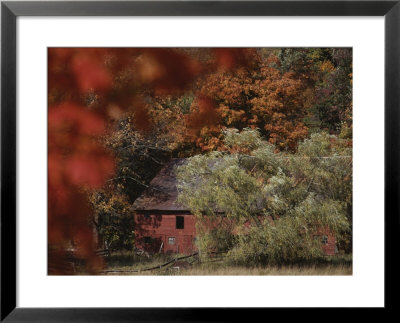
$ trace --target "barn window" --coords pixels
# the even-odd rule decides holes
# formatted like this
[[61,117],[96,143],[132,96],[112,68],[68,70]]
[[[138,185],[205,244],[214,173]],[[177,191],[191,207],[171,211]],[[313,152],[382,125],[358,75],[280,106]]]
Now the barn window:
[[322,237],[322,242],[323,244],[327,244],[328,242],[328,236],[324,235]]
[[144,242],[145,244],[149,244],[152,243],[152,238],[147,236],[145,237],[144,238]]
[[144,218],[146,219],[150,219],[151,218],[149,214],[144,214]]
[[175,245],[175,237],[169,237],[168,240],[168,244],[173,245]]
[[184,229],[184,217],[182,216],[176,216],[176,229]]

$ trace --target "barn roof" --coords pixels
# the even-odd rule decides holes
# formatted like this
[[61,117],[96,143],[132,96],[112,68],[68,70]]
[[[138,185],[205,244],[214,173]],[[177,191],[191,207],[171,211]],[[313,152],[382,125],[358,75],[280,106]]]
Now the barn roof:
[[132,206],[134,210],[141,211],[139,210],[146,211],[154,210],[163,211],[185,211],[188,209],[178,203],[177,202],[178,193],[176,185],[177,181],[175,171],[176,167],[186,163],[186,159],[175,158],[168,163],[150,183],[139,198],[134,202]]

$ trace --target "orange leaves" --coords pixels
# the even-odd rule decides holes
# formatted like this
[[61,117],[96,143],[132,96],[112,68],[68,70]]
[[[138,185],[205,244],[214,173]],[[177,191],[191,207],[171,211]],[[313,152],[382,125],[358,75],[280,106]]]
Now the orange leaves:
[[221,129],[220,115],[217,109],[216,109],[214,101],[210,98],[206,96],[201,96],[191,104],[191,113],[186,116],[187,133],[190,141],[196,142],[194,143],[204,151],[213,150],[219,146],[220,140],[216,136],[220,135]]
[[189,129],[196,132],[200,129],[205,126],[212,126],[216,124],[219,120],[219,116],[215,108],[214,103],[212,99],[206,96],[201,96],[193,103],[191,108],[192,112],[187,117],[187,124]]
[[223,118],[225,126],[230,126],[233,124],[246,123],[247,121],[246,113],[245,111],[241,109],[237,110],[230,109],[229,107],[225,105],[221,105],[218,109],[218,111],[219,115]]
[[[307,136],[307,130],[301,121],[306,115],[309,104],[304,93],[305,86],[303,81],[295,77],[294,73],[283,73],[271,64],[277,65],[278,59],[275,55],[263,60],[258,56],[244,68],[237,65],[234,71],[223,69],[215,72],[207,76],[200,85],[200,92],[205,93],[214,100],[217,107],[216,111],[219,115],[218,124],[213,127],[205,126],[199,133],[201,140],[194,140],[200,148],[214,146],[208,144],[212,138],[216,138],[222,127],[233,127],[240,130],[246,127],[259,128],[264,136],[270,139],[282,149],[295,149],[297,142]],[[216,49],[216,60],[220,59],[222,66],[231,67],[239,62],[241,57],[247,57],[248,51],[240,49],[232,51],[228,49]]]
[[322,62],[319,67],[321,71],[325,73],[329,73],[333,71],[334,69],[334,67],[331,61],[327,60],[326,60]]

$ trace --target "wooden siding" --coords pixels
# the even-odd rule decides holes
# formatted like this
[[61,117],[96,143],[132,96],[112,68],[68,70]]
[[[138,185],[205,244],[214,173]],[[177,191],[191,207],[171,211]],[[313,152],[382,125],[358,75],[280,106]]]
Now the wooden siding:
[[[163,212],[153,211],[155,212],[136,213],[135,218],[136,228],[135,233],[136,247],[151,253],[171,253],[190,254],[198,250],[195,245],[196,231],[195,225],[196,221],[195,216],[189,213],[177,212],[175,213],[167,211]],[[322,242],[322,247],[324,254],[330,256],[336,254],[336,240],[334,235],[326,228],[315,231],[314,237]],[[184,228],[179,230],[176,226],[177,222],[176,217],[184,217]],[[249,226],[249,222],[244,225]]]
[[[135,233],[136,246],[148,252],[176,253],[185,254],[190,254],[197,251],[194,241],[196,236],[195,221],[195,217],[190,214],[173,214],[153,213],[149,212],[144,214],[136,214],[135,217],[136,228]],[[184,229],[176,229],[176,217],[183,217]],[[151,237],[151,241],[147,239]]]

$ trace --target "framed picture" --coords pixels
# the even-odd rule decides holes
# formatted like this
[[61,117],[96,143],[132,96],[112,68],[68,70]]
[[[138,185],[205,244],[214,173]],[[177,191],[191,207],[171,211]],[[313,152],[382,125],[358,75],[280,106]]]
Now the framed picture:
[[[272,307],[394,307],[394,299],[389,295],[399,279],[389,271],[395,267],[396,243],[394,239],[398,234],[399,154],[400,14],[400,1],[142,1],[44,2],[4,1],[1,7],[1,74],[1,186],[1,320],[7,322],[32,321],[69,322],[100,321],[235,321],[238,311],[259,312]],[[314,97],[340,92],[350,111],[349,116],[341,116],[335,124],[354,126],[354,154],[342,147],[326,158],[348,160],[340,168],[350,167],[350,197],[350,213],[354,215],[349,243],[343,242],[340,248],[353,251],[352,267],[334,276],[301,272],[295,277],[285,277],[291,273],[266,275],[228,272],[224,277],[201,273],[196,276],[112,276],[107,274],[134,272],[144,269],[127,270],[123,265],[108,268],[99,276],[92,276],[98,258],[79,258],[81,250],[72,238],[68,247],[68,268],[59,260],[54,241],[61,235],[68,235],[70,224],[61,221],[55,225],[47,217],[54,199],[51,179],[55,178],[51,150],[56,141],[66,137],[52,138],[52,129],[62,117],[75,119],[80,110],[71,105],[63,112],[61,98],[75,96],[56,87],[60,84],[83,90],[78,99],[87,103],[88,111],[84,116],[89,122],[80,124],[82,135],[98,131],[98,120],[89,113],[99,101],[96,89],[111,88],[109,76],[94,68],[99,50],[108,69],[119,68],[114,58],[124,61],[127,52],[142,64],[134,72],[142,78],[134,89],[146,92],[146,99],[129,96],[130,103],[142,108],[150,99],[155,103],[160,93],[180,89],[190,73],[215,78],[213,67],[229,69],[236,64],[250,70],[247,56],[255,47],[265,70],[279,66],[303,54],[311,58],[320,71],[314,74],[314,83],[332,84],[332,79],[321,75],[341,75],[354,91],[354,96],[343,87],[329,88],[312,89]],[[132,205],[142,223],[171,220],[174,231],[141,233],[137,225],[134,235],[143,258],[149,253],[184,254],[168,269],[174,273],[188,266],[187,257],[199,254],[200,238],[193,233],[192,213],[178,207],[170,200],[154,201],[150,191],[154,185],[160,190],[169,175],[161,170],[159,177],[154,172],[153,181],[142,184],[148,188]],[[293,146],[302,138],[303,122],[284,134],[257,124],[257,108],[253,107],[253,115],[248,124],[266,130],[264,146],[270,145],[284,162],[276,170],[286,167]],[[105,179],[92,175],[95,166],[99,175],[109,171],[108,159],[93,146],[98,158],[95,165],[78,164],[69,175],[69,180],[79,182],[84,177],[95,186]],[[305,73],[289,70],[281,92],[295,97],[296,107],[309,104]],[[93,218],[100,252],[110,253],[112,243],[126,244],[132,232],[128,230],[126,240],[116,239],[113,231]],[[188,105],[190,112],[196,102],[208,128],[212,128],[213,105],[207,95],[195,97],[185,95],[181,107]],[[311,231],[309,243],[318,246],[325,256],[338,253],[331,231],[317,230]],[[265,78],[270,83],[261,86],[275,89],[284,81],[272,78],[273,70],[249,80],[254,105],[261,96],[254,84]],[[341,139],[348,137],[332,125],[332,108],[327,114],[322,99],[318,112],[318,128],[330,128]],[[207,134],[207,141],[197,133],[190,149],[204,152],[223,138]],[[86,211],[79,201],[80,193],[55,211],[78,214]],[[51,65],[54,59],[62,62],[67,57],[71,60],[76,80],[62,74],[63,63]],[[120,118],[119,101],[113,98],[104,113],[109,118]],[[311,171],[304,179],[306,192],[312,191],[317,181]],[[143,128],[148,121],[139,108],[134,113]],[[181,165],[182,183],[191,181],[190,171]],[[79,146],[80,141],[68,136],[68,152]],[[185,197],[185,186],[179,186],[183,197],[190,205],[193,184]],[[166,122],[178,131],[180,125],[174,116]],[[145,88],[150,78],[155,92],[150,96]],[[199,59],[205,66],[193,65],[187,57]],[[55,115],[47,107],[57,103],[59,114]],[[193,130],[197,125],[187,114],[185,119]],[[174,77],[159,78],[160,71],[166,70]],[[89,230],[77,238],[80,242],[93,233]],[[126,74],[118,72],[113,80],[125,80]],[[337,228],[339,219],[334,217],[329,227]],[[113,83],[112,93],[125,93]],[[158,161],[146,149],[146,154],[156,165]],[[242,148],[235,144],[231,147],[235,154]],[[203,94],[213,92],[205,83]],[[334,213],[340,208],[330,205],[329,212]],[[101,194],[91,195],[94,200],[104,198]],[[254,221],[258,223],[260,214],[257,208]],[[210,54],[219,64],[209,63]],[[308,165],[295,166],[305,172]],[[224,169],[232,165],[228,157]],[[199,170],[201,163],[189,165]],[[224,133],[232,139],[237,133]],[[66,163],[60,173],[71,166]],[[262,183],[262,176],[253,180]],[[163,101],[160,106],[172,105]],[[202,161],[209,165],[216,161]],[[85,225],[78,221],[71,225]],[[272,98],[277,103],[281,96]],[[273,60],[281,54],[279,62]],[[232,91],[229,87],[219,91]],[[72,48],[75,56],[69,57]]]

